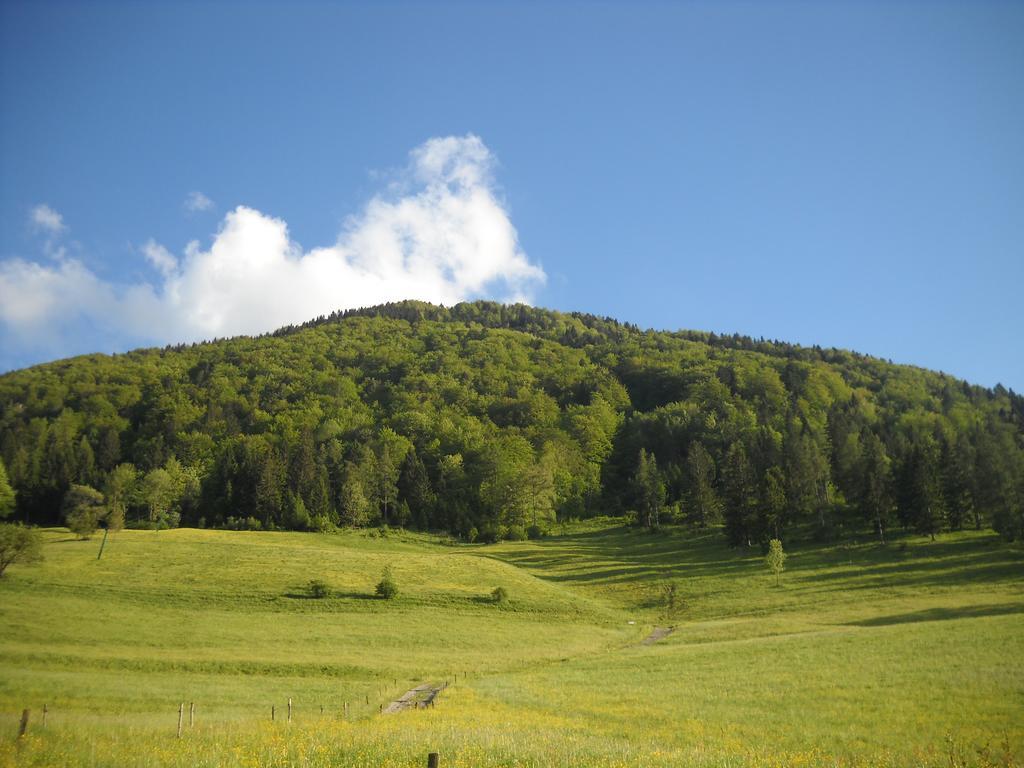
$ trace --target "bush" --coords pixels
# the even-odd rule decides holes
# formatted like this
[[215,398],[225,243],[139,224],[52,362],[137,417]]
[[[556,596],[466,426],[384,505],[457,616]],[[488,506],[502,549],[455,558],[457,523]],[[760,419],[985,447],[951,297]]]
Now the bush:
[[536,540],[542,538],[544,534],[544,530],[537,524],[533,524],[526,529],[527,538],[531,540]]
[[376,585],[375,592],[378,597],[388,600],[398,597],[398,588],[393,578],[390,568],[386,567],[383,571],[381,581]]
[[508,592],[504,587],[498,586],[491,592],[491,599],[493,603],[498,604],[504,603],[508,601]]
[[330,588],[326,582],[317,579],[309,580],[307,587],[307,591],[310,597],[316,599],[322,599],[328,597],[330,593]]

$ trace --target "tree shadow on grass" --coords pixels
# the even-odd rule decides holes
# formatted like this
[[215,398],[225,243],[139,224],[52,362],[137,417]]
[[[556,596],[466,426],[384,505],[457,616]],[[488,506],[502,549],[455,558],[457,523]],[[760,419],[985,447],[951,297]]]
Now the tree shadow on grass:
[[844,589],[873,588],[882,584],[893,586],[935,586],[1016,581],[1024,577],[1024,560],[1012,552],[982,552],[938,559],[905,559],[887,562],[864,562],[838,566],[826,571],[822,570],[801,574],[800,578],[809,582],[830,583],[841,583]]
[[877,617],[848,623],[847,626],[873,627],[932,621],[942,621],[966,618],[1006,615],[1018,613],[1024,613],[1024,603],[1003,603],[990,605],[968,606],[953,608],[932,608],[914,612]]
[[284,593],[282,597],[298,600],[322,601],[327,602],[333,600],[345,599],[366,600],[379,600],[380,598],[375,594],[371,593],[348,591],[345,592],[332,590],[329,594],[323,597],[314,597],[302,588],[298,588],[292,587],[290,591]]

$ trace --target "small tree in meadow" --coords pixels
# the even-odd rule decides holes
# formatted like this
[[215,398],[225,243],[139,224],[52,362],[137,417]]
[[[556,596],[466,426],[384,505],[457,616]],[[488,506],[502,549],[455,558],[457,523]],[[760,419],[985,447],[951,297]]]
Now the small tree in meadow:
[[676,582],[669,582],[664,584],[662,589],[665,605],[668,612],[674,612],[676,609],[678,601],[678,590]]
[[42,546],[41,536],[38,531],[18,524],[0,523],[0,577],[2,577],[7,567],[14,563],[28,564],[40,561],[42,557],[41,550]]
[[784,568],[785,561],[787,556],[783,549],[782,542],[778,539],[772,539],[769,543],[769,549],[765,559],[766,565],[776,576],[777,587],[779,586],[780,575]]
[[390,600],[398,597],[398,588],[395,582],[390,567],[385,567],[382,573],[382,580],[376,585],[375,592],[379,598]]
[[96,531],[107,512],[103,494],[90,486],[82,485],[72,485],[65,496],[64,503],[64,516],[67,527],[81,539],[88,539]]
[[508,601],[509,598],[507,590],[503,586],[498,586],[491,592],[491,601],[497,604],[502,604]]

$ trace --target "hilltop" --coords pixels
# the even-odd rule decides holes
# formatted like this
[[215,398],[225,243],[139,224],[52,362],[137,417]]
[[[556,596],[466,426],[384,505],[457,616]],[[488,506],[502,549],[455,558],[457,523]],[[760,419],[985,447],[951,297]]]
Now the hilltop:
[[94,486],[136,526],[319,530],[387,524],[422,530],[446,530],[470,542],[534,536],[556,521],[627,511],[648,528],[679,521],[699,530],[720,523],[729,543],[750,546],[774,537],[809,535],[825,541],[903,529],[931,535],[948,530],[993,528],[1011,540],[1024,533],[1024,398],[1002,388],[986,389],[941,374],[849,352],[695,332],[647,331],[606,318],[482,302],[443,308],[413,301],[337,314],[264,336],[53,362],[0,376],[0,453],[17,496],[16,518],[45,525],[62,522],[61,506],[72,485]]

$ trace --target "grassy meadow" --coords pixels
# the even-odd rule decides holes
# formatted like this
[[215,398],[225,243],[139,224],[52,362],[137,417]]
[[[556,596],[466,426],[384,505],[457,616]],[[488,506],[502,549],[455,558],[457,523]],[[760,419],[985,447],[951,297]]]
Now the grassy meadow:
[[[43,565],[10,568],[0,585],[0,765],[22,766],[419,766],[436,750],[445,766],[1019,765],[1024,748],[1024,551],[987,532],[899,538],[883,547],[870,540],[840,545],[793,544],[779,587],[756,551],[730,550],[718,531],[643,533],[610,519],[565,526],[544,540],[486,545],[457,545],[442,537],[396,532],[354,531],[331,535],[190,530],[125,531],[112,536],[98,562],[99,539],[79,542],[58,528],[47,532]],[[380,716],[379,707],[419,683],[449,681],[433,708]],[[373,598],[374,586],[388,566],[402,591],[393,602]],[[180,703],[196,702],[197,724],[175,739]],[[330,597],[311,600],[304,587],[314,577],[331,585]],[[24,707],[33,708],[29,735],[17,740],[18,719]],[[656,625],[676,630],[655,644],[640,643]],[[498,585],[510,593],[503,605],[488,599]],[[289,696],[295,708],[291,724],[284,715]],[[43,703],[49,708],[45,730],[39,720]]]

